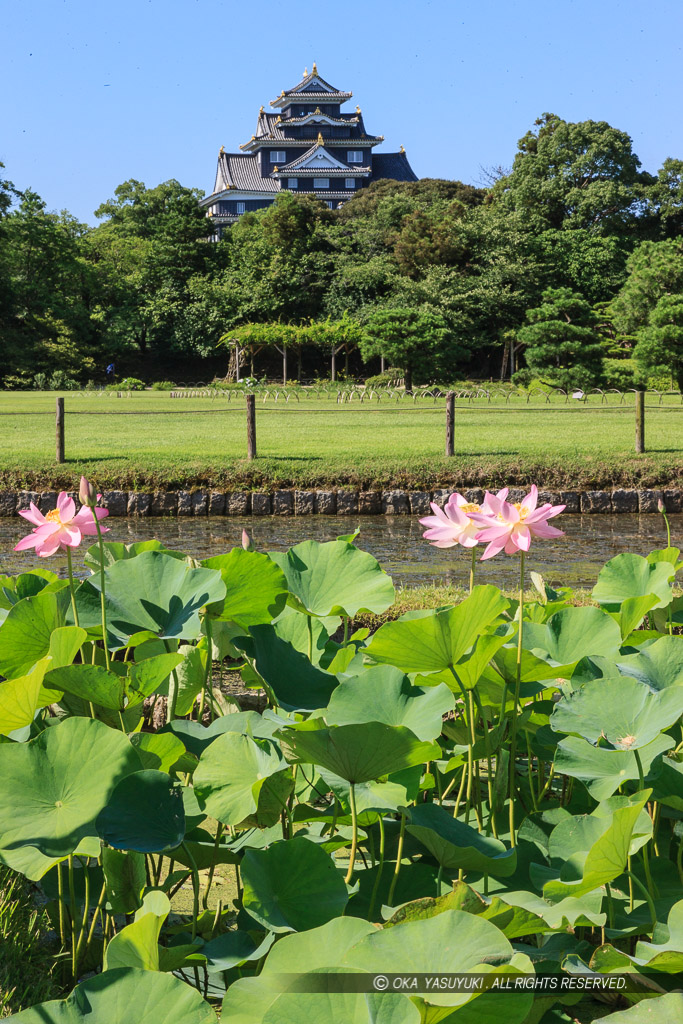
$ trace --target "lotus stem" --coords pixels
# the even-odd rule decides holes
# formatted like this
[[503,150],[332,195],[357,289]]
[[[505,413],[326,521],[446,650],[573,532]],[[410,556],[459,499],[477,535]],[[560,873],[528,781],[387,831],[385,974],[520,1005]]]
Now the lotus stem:
[[67,567],[70,591],[71,599],[71,603],[75,626],[79,626],[79,621],[76,603],[75,592],[75,586],[73,574],[73,569],[71,549],[70,546],[66,546],[67,563]]
[[88,950],[95,932],[96,922],[104,904],[106,895],[106,883],[103,884],[93,915],[93,917],[86,941],[85,949]]
[[468,763],[463,764],[463,769],[459,788],[454,805],[453,817],[457,819],[460,804],[464,790],[468,774]]
[[348,644],[349,616],[343,616],[343,625],[344,633],[342,646],[345,648]]
[[406,816],[401,812],[401,822],[398,842],[396,864],[387,900],[389,906],[393,906],[393,900],[395,889],[399,876],[403,852]]
[[204,683],[200,699],[198,714],[198,722],[201,724],[203,720],[204,707],[207,694],[209,692],[211,685],[213,661],[212,658],[212,642],[211,621],[210,617],[207,613],[204,617],[204,623],[206,631],[207,645],[207,659]]
[[525,564],[524,551],[520,551],[520,574],[518,615],[519,619],[515,687],[510,743],[509,788],[509,822],[511,846],[516,847],[514,803],[516,743],[517,735],[517,721],[519,710],[523,633],[524,585],[524,576]]
[[105,580],[104,550],[101,530],[94,506],[90,506],[96,528],[98,537],[98,542],[100,557],[100,593],[101,615],[106,669],[110,669],[110,662],[108,646],[108,635],[107,630],[106,607]]
[[313,634],[312,619],[310,615],[307,615],[308,645],[308,658],[311,663],[313,659]]
[[372,891],[368,914],[368,920],[372,922],[372,913],[373,915],[378,890],[383,872],[385,856],[385,834],[383,817],[380,812],[378,819],[378,824],[380,836],[379,855],[378,869]]
[[61,945],[64,947],[66,943],[65,930],[65,916],[63,883],[62,864],[61,859],[57,864],[58,895],[59,913],[59,928]]
[[73,854],[69,854],[68,859],[68,882],[70,906],[71,953],[72,969],[73,982],[77,984],[77,952],[76,929],[76,911],[75,892],[73,868]]
[[197,932],[197,925],[199,914],[200,883],[199,875],[196,863],[186,843],[184,841],[181,845],[186,855],[191,867],[193,890],[193,913],[192,920],[191,941],[194,942]]
[[476,546],[471,548],[471,562],[469,576],[469,591],[471,595],[474,585],[476,565]]
[[357,846],[357,833],[358,829],[355,793],[355,785],[352,781],[350,784],[350,805],[352,824],[352,841],[349,859],[349,864],[345,880],[346,884],[349,885],[353,876]]
[[217,828],[213,850],[213,854],[205,889],[202,899],[202,905],[204,910],[208,910],[208,899],[215,871],[216,859],[224,826],[220,821]]
[[628,870],[627,872],[629,877],[642,893],[648,906],[650,912],[652,927],[654,929],[657,923],[657,916],[656,911],[652,897],[649,891],[632,871]]
[[[166,724],[170,724],[174,720],[179,688],[179,683],[176,670],[173,668],[169,682],[169,691],[167,700],[166,719]],[[168,641],[164,640],[165,649],[170,652],[170,646]]]

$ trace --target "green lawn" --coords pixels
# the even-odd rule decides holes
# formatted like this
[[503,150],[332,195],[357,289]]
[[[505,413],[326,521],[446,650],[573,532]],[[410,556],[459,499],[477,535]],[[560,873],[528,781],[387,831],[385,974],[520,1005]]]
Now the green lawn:
[[601,404],[598,398],[585,403],[520,398],[456,402],[456,457],[444,458],[445,401],[428,399],[337,404],[334,399],[257,399],[258,460],[247,463],[244,398],[172,399],[164,392],[143,392],[120,398],[105,394],[65,393],[67,463],[59,468],[54,462],[54,393],[0,392],[0,487],[71,487],[81,471],[104,487],[184,487],[339,486],[428,488],[438,486],[537,482],[546,486],[605,487],[680,483],[683,472],[683,405],[679,396],[667,396],[660,406],[658,396],[648,397],[646,409],[646,455],[635,456],[633,394]]

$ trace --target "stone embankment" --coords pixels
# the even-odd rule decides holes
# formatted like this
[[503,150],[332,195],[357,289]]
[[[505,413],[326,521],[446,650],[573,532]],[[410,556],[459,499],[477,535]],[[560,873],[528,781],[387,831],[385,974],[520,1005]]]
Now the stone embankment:
[[[376,491],[283,489],[266,492],[167,491],[147,492],[110,490],[103,492],[101,504],[109,509],[111,516],[227,516],[296,515],[421,515],[429,513],[431,500],[443,505],[451,492],[446,488],[431,492],[394,490]],[[657,513],[660,499],[668,513],[683,512],[683,489],[648,490],[617,489],[612,491],[539,491],[539,502],[565,503],[567,513]],[[15,516],[17,509],[27,508],[32,500],[44,513],[56,505],[57,492],[20,491],[16,492],[0,492],[0,517]],[[485,495],[483,489],[475,488],[464,491],[469,501],[480,503]],[[511,488],[508,501],[519,501],[527,491],[522,488]]]

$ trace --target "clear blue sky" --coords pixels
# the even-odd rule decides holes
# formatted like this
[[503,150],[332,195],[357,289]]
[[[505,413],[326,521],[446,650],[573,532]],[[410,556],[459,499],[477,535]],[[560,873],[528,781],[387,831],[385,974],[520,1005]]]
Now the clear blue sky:
[[321,75],[340,88],[353,91],[370,132],[385,135],[384,151],[404,145],[417,175],[480,181],[482,166],[511,165],[517,141],[544,110],[570,120],[603,119],[630,134],[645,169],[655,172],[667,156],[683,157],[683,118],[681,114],[681,70],[683,66],[683,3],[679,0],[483,0],[367,0],[343,3],[269,0],[18,0],[4,12],[0,48],[0,157],[18,188],[30,186],[42,195],[51,210],[65,209],[93,224],[93,211],[123,181],[133,176],[151,186],[170,178],[211,191],[218,147],[235,150],[253,134],[257,112],[316,61]]

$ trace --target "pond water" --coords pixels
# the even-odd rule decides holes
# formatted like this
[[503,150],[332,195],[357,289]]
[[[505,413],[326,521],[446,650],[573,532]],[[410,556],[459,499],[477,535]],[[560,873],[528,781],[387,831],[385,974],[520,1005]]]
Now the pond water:
[[[399,585],[444,584],[467,585],[470,559],[469,552],[462,548],[436,549],[422,539],[422,528],[415,516],[365,516],[355,517],[309,516],[305,517],[118,518],[110,520],[111,531],[106,538],[127,543],[156,537],[169,547],[182,550],[198,559],[218,554],[240,544],[242,528],[247,528],[259,550],[283,550],[305,539],[328,541],[361,527],[357,545],[371,552]],[[593,586],[600,567],[612,556],[627,551],[645,555],[654,548],[666,546],[666,534],[662,517],[657,514],[640,515],[630,514],[608,515],[564,515],[556,522],[567,534],[558,540],[535,542],[527,559],[527,568],[541,573],[549,585]],[[37,561],[31,550],[15,554],[12,548],[27,531],[23,519],[0,519],[0,572],[13,573],[29,570]],[[506,588],[517,587],[518,559],[499,556],[479,568],[479,579]],[[671,515],[672,543],[680,545],[683,540],[683,514]],[[66,560],[61,555],[40,561],[41,565],[66,574]],[[76,554],[73,568],[82,575],[82,564]]]

